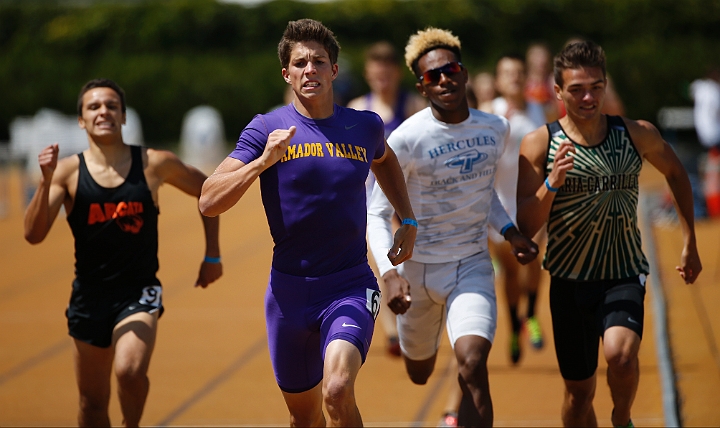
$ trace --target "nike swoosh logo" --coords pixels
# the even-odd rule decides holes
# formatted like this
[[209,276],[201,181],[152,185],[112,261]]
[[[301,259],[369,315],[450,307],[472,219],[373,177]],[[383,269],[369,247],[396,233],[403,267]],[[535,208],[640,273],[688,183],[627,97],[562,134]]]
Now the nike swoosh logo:
[[349,130],[355,127],[356,126],[358,125],[356,124],[349,126],[346,125],[345,128],[345,130]]
[[628,321],[635,324],[640,324],[640,323],[632,318],[633,317],[628,317]]
[[359,329],[360,329],[360,327],[356,325],[351,324],[347,324],[344,322],[343,321],[342,327],[353,327]]

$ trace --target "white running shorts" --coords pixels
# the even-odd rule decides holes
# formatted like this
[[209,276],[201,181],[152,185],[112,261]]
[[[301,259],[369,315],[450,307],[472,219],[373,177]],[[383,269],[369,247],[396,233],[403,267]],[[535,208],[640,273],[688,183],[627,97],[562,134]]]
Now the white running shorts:
[[497,323],[497,308],[494,283],[494,271],[488,252],[482,252],[459,261],[433,264],[420,263],[409,260],[398,266],[398,273],[410,283],[410,291],[412,303],[406,313],[397,317],[397,323],[401,349],[408,358],[419,361],[432,357],[438,350],[442,334],[442,328],[445,323],[450,341],[453,346],[458,338],[468,335],[480,336],[493,342]]

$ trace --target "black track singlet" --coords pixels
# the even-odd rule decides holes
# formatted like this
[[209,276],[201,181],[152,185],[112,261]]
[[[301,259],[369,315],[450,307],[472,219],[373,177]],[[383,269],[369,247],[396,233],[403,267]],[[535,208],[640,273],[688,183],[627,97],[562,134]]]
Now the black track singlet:
[[131,145],[132,164],[128,176],[120,186],[113,188],[105,188],[97,184],[88,171],[83,154],[79,154],[79,167],[78,186],[73,208],[67,219],[75,239],[76,275],[78,283],[96,286],[106,284],[114,289],[103,290],[112,295],[121,291],[115,287],[136,286],[140,283],[152,283],[159,284],[156,275],[159,266],[157,257],[158,243],[157,223],[159,211],[154,202],[144,174],[141,147]]

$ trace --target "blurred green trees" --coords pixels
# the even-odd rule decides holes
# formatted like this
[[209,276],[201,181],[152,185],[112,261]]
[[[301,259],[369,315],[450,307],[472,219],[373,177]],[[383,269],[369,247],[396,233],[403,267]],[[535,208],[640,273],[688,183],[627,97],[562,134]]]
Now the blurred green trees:
[[[529,42],[544,41],[557,51],[569,37],[585,37],[600,43],[607,50],[609,71],[631,117],[654,121],[657,110],[664,105],[690,105],[685,86],[692,80],[703,75],[708,64],[720,61],[720,1],[714,0],[443,0],[348,0],[316,4],[279,0],[253,7],[202,0],[167,0],[81,3],[72,2],[6,0],[0,4],[0,140],[8,139],[8,124],[17,115],[32,115],[43,106],[73,114],[78,88],[89,79],[102,76],[116,80],[127,92],[128,102],[141,116],[145,138],[150,144],[177,141],[184,112],[197,105],[208,104],[220,109],[225,122],[227,139],[234,140],[251,117],[281,103],[284,86],[275,48],[287,21],[306,17],[320,20],[335,32],[343,49],[340,60],[344,78],[336,90],[346,99],[366,91],[362,78],[362,51],[367,44],[386,38],[401,50],[410,34],[429,25],[450,29],[463,40],[464,62],[472,71],[491,68],[498,57],[505,52],[523,53]],[[407,72],[407,84],[412,85],[412,77]]]

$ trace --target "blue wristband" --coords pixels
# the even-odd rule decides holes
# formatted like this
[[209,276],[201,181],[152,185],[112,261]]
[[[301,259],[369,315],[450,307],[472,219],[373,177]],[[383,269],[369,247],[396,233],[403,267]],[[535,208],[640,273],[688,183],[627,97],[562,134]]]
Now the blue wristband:
[[552,187],[549,182],[549,177],[547,177],[544,183],[545,183],[546,188],[551,192],[555,193],[556,192],[560,189],[558,188]]
[[509,223],[502,228],[500,232],[500,233],[503,237],[505,233],[509,228],[514,227],[514,225],[511,221],[511,223]]
[[402,224],[405,225],[409,225],[413,226],[417,228],[418,226],[418,222],[414,219],[410,218],[406,218],[402,220]]
[[215,264],[219,264],[221,261],[221,257],[213,257],[205,256],[204,258],[204,262],[209,263]]

